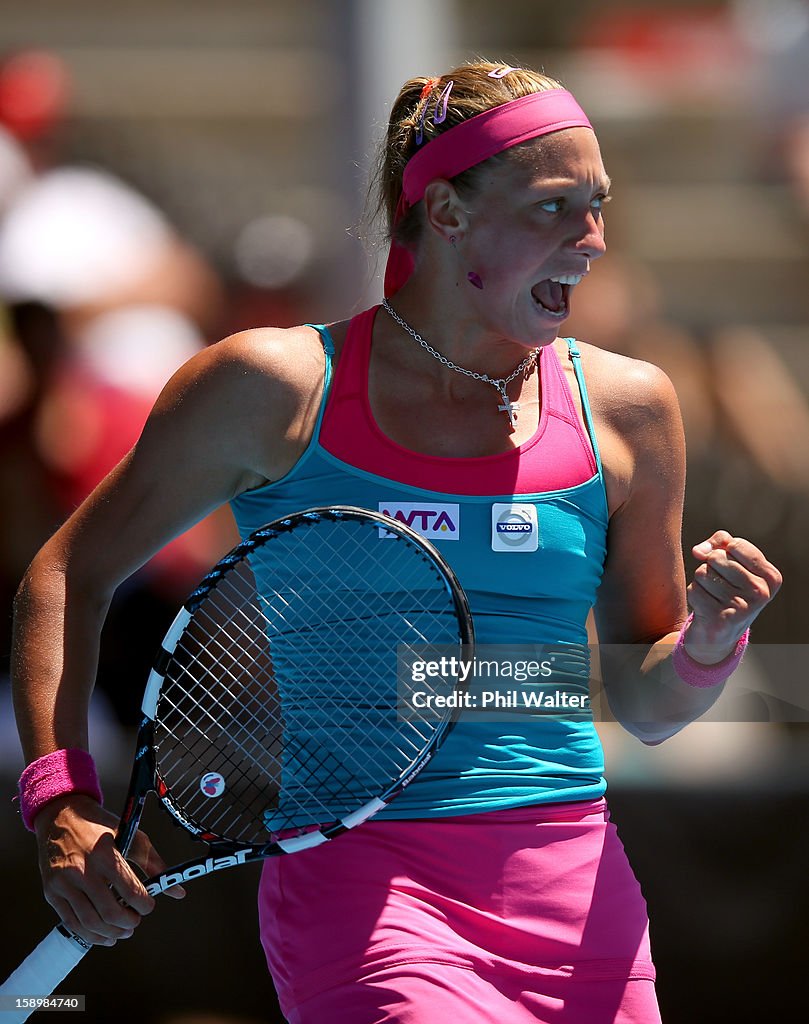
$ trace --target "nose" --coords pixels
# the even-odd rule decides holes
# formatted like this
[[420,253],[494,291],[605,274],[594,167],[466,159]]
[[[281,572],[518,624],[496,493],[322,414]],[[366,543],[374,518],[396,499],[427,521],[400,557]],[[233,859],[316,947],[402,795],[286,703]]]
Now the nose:
[[583,220],[578,222],[575,231],[571,233],[570,244],[573,251],[580,257],[585,257],[588,261],[600,258],[606,251],[606,244],[604,234],[604,222],[602,216],[589,208]]

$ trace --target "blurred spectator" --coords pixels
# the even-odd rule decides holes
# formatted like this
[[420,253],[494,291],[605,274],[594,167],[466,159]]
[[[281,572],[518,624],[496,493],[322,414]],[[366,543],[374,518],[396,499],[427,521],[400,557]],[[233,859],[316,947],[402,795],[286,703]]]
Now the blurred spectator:
[[[221,285],[203,257],[182,240],[157,207],[105,170],[81,166],[47,168],[43,165],[67,98],[67,75],[56,55],[34,52],[14,55],[0,69],[0,115],[18,140],[6,147],[14,158],[4,159],[3,135],[0,139],[0,296],[8,311],[7,328],[0,336],[0,368],[6,370],[0,392],[0,477],[3,487],[0,572],[4,617],[8,621],[9,601],[25,565],[46,537],[124,455],[136,441],[151,406],[170,375],[205,344],[206,333],[217,330],[222,308]],[[220,514],[195,528],[157,556],[115,599],[102,648],[99,680],[123,721],[134,721],[150,659],[180,599],[234,538],[228,519]]]
[[[577,18],[575,35],[577,48],[585,52],[596,73],[595,84],[601,75],[602,91],[599,101],[603,109],[641,111],[674,104],[703,110],[738,88],[746,57],[744,42],[729,6],[725,4],[682,4],[671,1],[653,4],[621,3],[586,5],[572,17]],[[605,72],[610,80],[610,89],[602,90]],[[589,70],[583,64],[580,71],[586,76]]]
[[762,170],[767,178],[775,177],[787,181],[791,187],[805,218],[809,219],[809,0],[736,0],[735,8],[738,22],[747,40],[758,87],[752,109],[758,117]]
[[809,405],[795,378],[774,349],[755,328],[738,326],[717,332],[710,350],[710,356],[714,369],[715,395],[725,421],[748,457],[767,478],[771,487],[806,497],[809,490]]

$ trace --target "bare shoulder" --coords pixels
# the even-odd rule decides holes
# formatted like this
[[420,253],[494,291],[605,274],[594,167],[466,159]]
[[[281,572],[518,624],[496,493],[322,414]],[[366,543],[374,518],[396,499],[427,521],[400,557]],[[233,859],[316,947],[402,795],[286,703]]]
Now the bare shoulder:
[[310,381],[313,373],[324,368],[323,348],[315,329],[303,326],[284,329],[267,327],[247,330],[228,336],[210,346],[187,363],[185,369],[188,376],[200,380],[214,375],[224,381],[241,382],[245,388],[276,388],[280,390]]
[[678,426],[680,419],[678,399],[670,378],[655,364],[610,351],[581,341],[579,347],[590,401],[595,417],[627,438],[636,432]]
[[229,336],[217,344],[225,350],[230,352],[236,357],[256,361],[259,366],[271,360],[276,368],[307,357],[322,356],[323,348],[318,332],[315,328],[305,325],[288,328],[263,327],[246,330]]
[[317,331],[309,326],[285,329],[259,328],[236,333],[218,341],[193,357],[175,374],[156,403],[146,433],[160,429],[161,420],[171,420],[173,430],[201,431],[207,443],[222,449],[231,449],[245,460],[246,485],[252,486],[286,473],[308,443],[321,399],[325,364],[324,351]]
[[262,328],[248,330],[231,335],[211,345],[189,360],[171,380],[161,399],[161,403],[170,405],[195,391],[202,400],[207,393],[223,408],[232,402],[243,403],[245,412],[252,410],[255,402],[264,404],[265,412],[272,413],[279,403],[288,411],[318,388],[323,376],[324,356],[317,332],[313,328],[297,327],[288,329]]
[[[683,474],[684,444],[682,421],[675,391],[668,376],[656,365],[578,341],[586,386],[602,458],[610,515],[624,506],[630,497],[646,485],[657,487],[664,478],[677,479]],[[569,359],[565,358],[563,363],[569,376],[570,389],[576,403],[581,404]],[[567,347],[563,342],[557,342],[560,357]],[[680,484],[676,482],[672,486],[676,490]]]

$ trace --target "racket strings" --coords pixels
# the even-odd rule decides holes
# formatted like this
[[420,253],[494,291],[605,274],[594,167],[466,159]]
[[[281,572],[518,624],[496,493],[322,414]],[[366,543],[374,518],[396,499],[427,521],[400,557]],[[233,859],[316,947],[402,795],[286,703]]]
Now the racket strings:
[[[225,574],[199,606],[175,651],[161,691],[156,726],[158,764],[175,803],[206,830],[238,841],[261,843],[273,833],[334,821],[377,795],[383,786],[396,780],[422,751],[438,728],[433,712],[413,721],[402,718],[397,709],[397,646],[458,642],[458,620],[447,582],[421,550],[407,540],[380,538],[377,525],[341,522],[329,529],[305,527],[304,543],[295,536],[301,529],[272,538]],[[207,797],[199,782],[208,772],[221,774],[226,788],[219,797]]]
[[[375,566],[374,591],[364,590],[364,600],[358,606],[356,589],[345,585],[328,592],[330,605],[311,637],[315,649],[309,652],[324,665],[333,659],[323,657],[323,635],[331,638],[332,653],[337,660],[347,653],[335,646],[347,647],[358,669],[352,678],[344,680],[342,691],[332,696],[329,709],[331,715],[342,708],[351,716],[353,729],[368,737],[379,727],[380,698],[369,691],[368,680],[379,674],[378,643],[395,652],[395,645],[385,633],[386,624],[394,641],[402,641],[407,635],[412,641],[427,642],[428,633],[435,634],[432,618],[429,627],[416,624],[416,616],[428,606],[435,615],[436,589],[446,590],[443,579],[424,558],[412,558],[413,552],[403,545],[384,543],[382,550],[387,557]],[[399,728],[373,746],[367,743],[361,750],[366,775],[377,751],[395,752],[399,759],[408,759],[423,745],[424,737],[404,743],[393,744],[394,739],[405,740],[404,730]],[[350,581],[356,574],[356,549],[345,542],[332,548],[330,558],[332,570],[341,581]],[[283,600],[271,609],[272,616],[299,639],[305,639],[307,623],[285,612],[290,606]],[[297,690],[306,699],[300,707],[293,692],[286,706],[289,714],[311,712],[311,685],[315,681],[310,673],[309,687]],[[362,769],[354,748],[344,743],[340,752],[343,762],[353,761],[354,778],[360,778]],[[355,635],[360,622],[374,622],[376,645],[367,643],[365,634]],[[305,735],[317,723],[311,713],[307,722],[299,722],[299,731]],[[375,772],[391,771],[392,766],[389,759],[384,765],[375,765]],[[389,712],[393,704],[387,694],[382,701],[382,707]],[[298,580],[306,569],[306,565],[297,565],[294,572]],[[391,665],[388,669],[391,678],[396,670]],[[331,681],[332,672],[326,672],[326,680]],[[304,754],[311,752],[311,745],[306,745]],[[453,618],[452,629],[458,630]]]
[[228,781],[229,801],[207,807],[206,827],[211,831],[232,831],[232,823],[225,829],[225,824],[238,812],[245,816],[248,827],[261,815],[272,795],[272,779],[278,775],[278,759],[281,750],[278,720],[278,701],[271,672],[255,660],[247,662],[224,649],[215,651],[202,678],[194,677],[200,655],[196,645],[186,643],[180,653],[180,670],[161,696],[160,724],[165,733],[160,753],[162,774],[173,778],[172,789],[175,799],[184,805],[193,802],[198,795],[199,774],[193,770],[196,763],[204,761],[207,772],[218,772]]

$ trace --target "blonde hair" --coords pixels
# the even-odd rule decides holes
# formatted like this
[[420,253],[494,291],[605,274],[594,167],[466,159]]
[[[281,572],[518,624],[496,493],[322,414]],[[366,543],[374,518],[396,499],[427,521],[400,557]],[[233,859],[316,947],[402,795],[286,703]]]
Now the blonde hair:
[[[424,146],[431,138],[476,115],[515,99],[534,93],[561,88],[560,82],[530,69],[508,69],[507,65],[480,60],[464,64],[437,78],[416,77],[407,81],[394,102],[385,136],[380,146],[370,188],[374,214],[384,223],[387,242],[393,238],[405,245],[414,244],[420,232],[421,219],[418,205],[394,226],[395,215],[401,194],[405,166],[420,146],[416,136],[422,131]],[[479,165],[452,179],[459,189],[472,189]],[[442,101],[442,91],[452,82],[445,120],[435,124],[434,112]],[[507,73],[491,78],[491,73],[502,72],[507,69]]]

